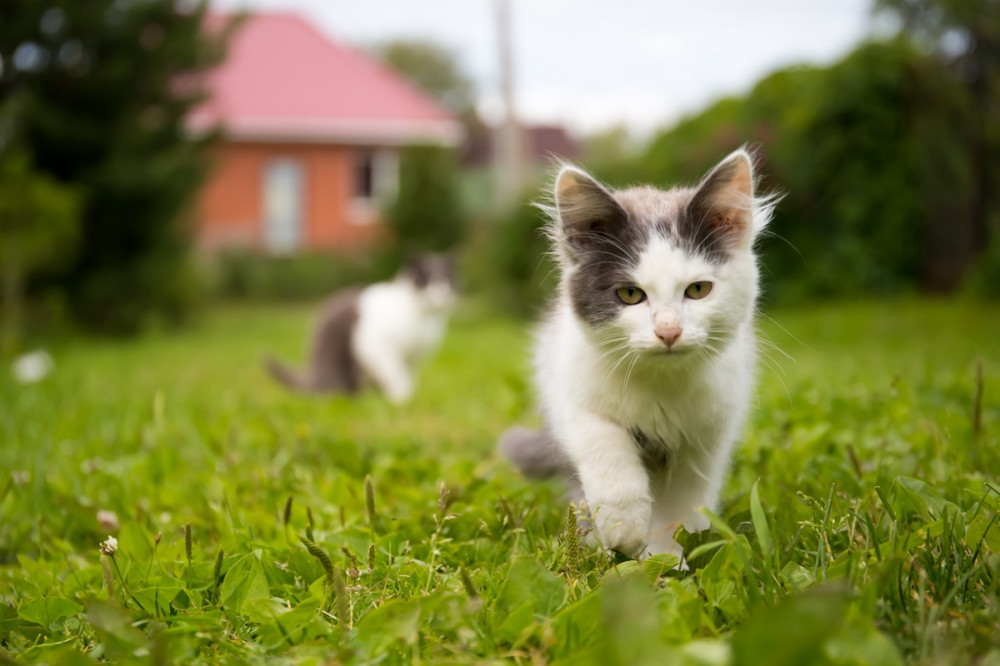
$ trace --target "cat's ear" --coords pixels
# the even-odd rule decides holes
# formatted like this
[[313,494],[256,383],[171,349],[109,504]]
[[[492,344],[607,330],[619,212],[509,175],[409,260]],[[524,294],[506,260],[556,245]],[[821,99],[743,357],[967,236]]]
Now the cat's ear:
[[556,177],[554,196],[561,233],[572,252],[585,250],[604,240],[618,236],[628,220],[626,213],[608,190],[587,174],[573,166],[564,166]]
[[410,281],[417,287],[422,289],[427,285],[430,280],[430,269],[428,256],[409,249],[405,255],[403,264],[399,270],[398,275]]
[[754,232],[754,180],[752,159],[745,150],[741,149],[733,152],[712,169],[699,185],[688,207],[688,216],[695,226],[697,233],[712,245],[727,249],[740,248],[749,248],[752,243]]

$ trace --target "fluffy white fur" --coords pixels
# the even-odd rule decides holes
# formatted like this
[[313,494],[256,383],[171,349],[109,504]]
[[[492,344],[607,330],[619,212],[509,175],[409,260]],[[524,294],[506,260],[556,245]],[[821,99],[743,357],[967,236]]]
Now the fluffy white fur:
[[[536,383],[547,428],[577,475],[601,544],[634,555],[679,551],[672,534],[680,524],[693,531],[708,527],[698,508],[715,506],[731,452],[746,417],[752,392],[755,361],[754,311],[758,288],[758,270],[752,249],[754,238],[766,223],[771,208],[767,201],[753,198],[751,158],[740,150],[719,164],[735,161],[739,172],[745,169],[746,181],[730,198],[743,201],[742,211],[752,218],[720,266],[674,245],[667,234],[653,236],[639,251],[632,282],[647,294],[645,302],[622,308],[616,319],[595,328],[576,314],[567,286],[577,266],[559,218],[560,199],[568,189],[565,179],[590,178],[569,166],[557,178],[553,235],[562,269],[562,287],[552,314],[539,330],[535,352]],[[665,447],[668,464],[658,469],[645,464],[632,433],[634,427]],[[685,298],[685,289],[696,280],[713,282],[712,292],[700,300]],[[681,335],[669,348],[656,335],[657,327],[680,327]],[[667,209],[675,191],[651,193],[645,187],[643,197],[661,197]]]
[[359,364],[366,381],[374,383],[390,401],[398,404],[408,402],[414,391],[416,373],[420,365],[439,345],[444,335],[454,298],[450,284],[446,282],[434,282],[420,289],[410,278],[402,277],[392,281],[372,285],[363,290],[358,299],[358,323],[351,342],[353,353]]

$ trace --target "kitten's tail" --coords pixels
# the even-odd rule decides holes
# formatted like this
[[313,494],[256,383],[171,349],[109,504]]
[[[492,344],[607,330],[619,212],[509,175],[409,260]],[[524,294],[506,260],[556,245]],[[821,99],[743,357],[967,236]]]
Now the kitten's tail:
[[271,356],[265,356],[263,363],[265,368],[271,375],[276,380],[290,389],[307,392],[313,390],[312,384],[308,379],[301,374],[287,367],[279,362]]
[[569,475],[572,469],[571,464],[549,433],[544,430],[533,430],[521,427],[515,427],[509,429],[501,435],[498,445],[499,451],[515,465],[524,476],[531,478],[546,478],[558,475],[563,476]]

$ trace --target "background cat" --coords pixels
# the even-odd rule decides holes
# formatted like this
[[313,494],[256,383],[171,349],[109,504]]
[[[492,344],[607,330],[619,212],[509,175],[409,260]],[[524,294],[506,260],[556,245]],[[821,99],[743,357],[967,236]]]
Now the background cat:
[[452,260],[445,255],[428,254],[414,257],[407,262],[392,281],[378,283],[361,288],[346,289],[332,296],[323,307],[312,337],[312,350],[307,367],[301,372],[293,371],[270,357],[265,360],[266,369],[280,382],[296,390],[318,393],[324,392],[357,393],[367,384],[373,385],[395,404],[410,400],[415,388],[416,374],[420,364],[439,344],[444,335],[454,300]]
[[752,159],[743,149],[724,158],[696,187],[665,190],[643,187],[611,191],[577,168],[565,166],[557,176],[549,230],[562,273],[557,297],[538,333],[534,357],[536,382],[544,425],[540,432],[516,427],[502,436],[499,448],[528,476],[562,475],[570,481],[572,498],[587,501],[599,539],[606,546],[631,554],[679,551],[672,534],[680,523],[692,531],[708,526],[697,508],[715,505],[731,449],[748,411],[755,361],[753,317],[758,290],[758,268],[752,245],[770,217],[775,197],[755,197]]

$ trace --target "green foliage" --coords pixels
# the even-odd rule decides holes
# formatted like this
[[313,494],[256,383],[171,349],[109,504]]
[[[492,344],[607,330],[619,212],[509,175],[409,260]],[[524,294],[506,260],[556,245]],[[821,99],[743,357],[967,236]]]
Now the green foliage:
[[[673,555],[617,563],[588,543],[555,485],[522,480],[492,453],[496,435],[529,411],[530,392],[521,381],[529,335],[521,322],[458,315],[439,357],[425,370],[414,403],[396,408],[370,392],[355,400],[296,396],[276,386],[253,362],[264,347],[288,357],[301,350],[301,332],[310,311],[305,307],[229,308],[171,336],[151,336],[118,346],[85,340],[54,349],[56,372],[42,383],[23,387],[0,374],[0,612],[0,654],[30,664],[146,659],[154,663],[486,663],[741,665],[995,663],[1000,656],[1000,487],[997,306],[920,301],[773,311],[774,324],[762,321],[763,337],[795,357],[795,363],[766,357],[754,410],[710,531],[679,535],[688,569],[680,570]],[[108,560],[115,593],[109,602],[97,546],[108,536],[95,514],[102,509],[118,514],[117,547]],[[983,432],[972,431],[973,368],[984,359]]]
[[997,300],[1000,299],[1000,233],[994,231],[992,235],[992,242],[980,256],[970,271],[964,286],[968,293],[973,296]]
[[493,309],[518,316],[536,315],[554,288],[558,277],[557,269],[549,253],[549,242],[544,230],[547,218],[546,213],[525,198],[505,214],[480,225],[466,253],[463,273],[469,281],[471,290],[485,295]]
[[76,216],[80,198],[73,189],[58,183],[44,173],[34,169],[27,155],[20,153],[8,154],[0,160],[0,179],[5,185],[0,197],[0,233],[5,253],[9,253],[9,261],[19,264],[24,271],[28,272],[66,258],[66,254],[71,252],[78,233]]
[[[780,276],[783,272],[806,282],[810,292],[821,295],[854,295],[895,293],[922,285],[938,289],[953,288],[962,277],[961,263],[965,230],[953,221],[960,218],[970,185],[964,159],[968,143],[963,131],[964,98],[947,72],[932,60],[920,56],[904,42],[864,46],[824,74],[824,82],[809,101],[811,115],[798,134],[778,140],[777,152],[766,158],[788,192],[772,231],[795,248],[794,256],[777,241],[766,246],[767,266]],[[775,277],[774,288],[780,294],[792,291],[782,278]],[[800,148],[792,148],[789,141],[798,141]]]
[[443,147],[430,145],[413,145],[402,150],[400,158],[398,195],[385,212],[386,224],[393,235],[394,251],[397,259],[407,252],[420,251],[445,251],[456,247],[466,237],[466,220],[461,208],[455,156],[452,150]]
[[174,320],[181,318],[194,296],[194,282],[186,264],[188,238],[182,218],[205,173],[205,151],[212,137],[191,138],[184,126],[185,114],[204,97],[197,74],[215,62],[221,49],[207,38],[201,24],[207,6],[199,3],[180,11],[172,0],[137,2],[59,0],[55,2],[7,2],[0,7],[0,56],[5,64],[0,82],[0,103],[8,103],[15,89],[25,104],[18,121],[21,140],[34,158],[37,168],[84,193],[77,247],[65,263],[33,277],[32,289],[57,287],[65,292],[68,305],[78,320],[93,329],[118,333],[136,332],[152,315]]
[[769,300],[798,301],[808,298],[897,294],[920,289],[943,291],[956,289],[977,252],[971,207],[974,196],[973,154],[978,144],[970,129],[973,113],[969,95],[952,69],[902,38],[890,41],[864,44],[839,63],[827,68],[793,68],[780,71],[759,82],[745,97],[726,99],[657,136],[638,160],[595,165],[594,172],[617,186],[639,181],[668,186],[680,182],[693,183],[722,156],[744,143],[758,150],[765,191],[776,190],[785,194],[761,247]]
[[0,182],[4,183],[0,195],[0,298],[3,304],[2,316],[3,334],[0,344],[0,351],[13,351],[22,326],[24,291],[27,276],[42,268],[71,257],[78,235],[78,212],[81,204],[79,194],[73,188],[60,184],[43,172],[34,169],[27,154],[15,147],[10,147],[4,152],[0,152]]
[[419,88],[456,114],[463,116],[474,113],[474,87],[470,78],[461,69],[454,54],[437,44],[426,42],[406,40],[397,40],[378,45],[375,49],[376,54],[393,69],[408,79]]
[[305,252],[287,256],[271,256],[245,250],[233,249],[206,260],[203,273],[212,295],[224,300],[275,301],[306,301],[322,298],[345,286],[370,283],[389,278],[395,268],[380,255],[346,256],[320,252]]
[[589,134],[583,140],[581,163],[588,164],[606,165],[611,164],[622,164],[634,159],[637,151],[637,142],[626,125],[617,125],[607,129]]

